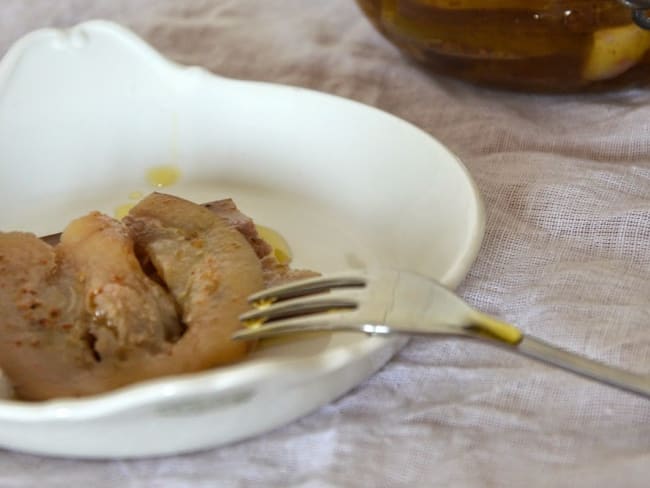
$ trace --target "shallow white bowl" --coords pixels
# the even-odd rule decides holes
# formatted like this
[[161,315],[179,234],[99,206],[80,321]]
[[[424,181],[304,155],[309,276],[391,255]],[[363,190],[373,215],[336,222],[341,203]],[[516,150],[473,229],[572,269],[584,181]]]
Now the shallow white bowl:
[[[96,20],[65,31],[42,29],[18,41],[0,63],[0,206],[3,210],[0,229],[23,229],[46,235],[60,230],[69,220],[96,208],[110,214],[134,192],[148,193],[153,190],[144,177],[148,168],[169,163],[181,169],[182,179],[166,191],[200,202],[231,196],[256,221],[281,231],[295,252],[295,265],[325,272],[382,265],[419,271],[454,286],[463,278],[476,255],[483,233],[483,212],[476,189],[463,165],[433,138],[404,121],[358,103],[294,87],[223,79],[196,67],[182,67],[168,61],[126,29]],[[243,363],[210,371],[138,384],[100,396],[30,404],[9,399],[0,400],[0,447],[51,455],[83,457],[137,457],[178,453],[211,447],[256,435],[289,422],[341,395],[383,366],[405,341],[339,333],[269,343]]]

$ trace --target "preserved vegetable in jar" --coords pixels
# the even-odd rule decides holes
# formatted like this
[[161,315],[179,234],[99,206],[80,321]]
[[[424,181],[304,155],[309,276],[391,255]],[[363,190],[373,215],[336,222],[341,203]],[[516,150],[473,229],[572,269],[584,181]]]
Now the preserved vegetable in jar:
[[[650,62],[650,30],[645,30],[633,21],[631,7],[636,6],[633,0],[356,0],[363,11],[383,34],[403,51],[437,72],[478,82],[512,88],[548,91],[561,91],[622,86],[650,81],[648,66]],[[645,11],[639,8],[634,12],[639,24],[645,17]]]

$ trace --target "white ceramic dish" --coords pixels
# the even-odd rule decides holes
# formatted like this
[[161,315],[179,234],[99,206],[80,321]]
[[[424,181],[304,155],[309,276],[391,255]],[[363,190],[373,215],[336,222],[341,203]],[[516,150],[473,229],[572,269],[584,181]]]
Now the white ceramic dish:
[[[97,20],[67,31],[45,30],[32,33],[15,44],[0,65],[0,229],[26,229],[42,235],[60,230],[69,220],[95,208],[112,214],[118,205],[129,202],[129,193],[153,191],[144,178],[148,167],[171,163],[181,168],[181,181],[165,190],[201,202],[231,196],[248,215],[280,231],[293,246],[296,265],[326,272],[380,264],[420,271],[455,287],[464,276],[478,251],[483,232],[483,213],[477,190],[461,163],[431,136],[390,115],[353,102],[299,88],[223,79],[196,67],[183,67],[170,63],[125,28]],[[259,434],[288,422],[340,396],[381,367],[404,342],[340,333],[269,344],[242,364],[206,372],[134,385],[102,396],[31,404],[8,399],[0,400],[0,447],[58,456],[93,457],[140,457],[184,452],[215,446]]]

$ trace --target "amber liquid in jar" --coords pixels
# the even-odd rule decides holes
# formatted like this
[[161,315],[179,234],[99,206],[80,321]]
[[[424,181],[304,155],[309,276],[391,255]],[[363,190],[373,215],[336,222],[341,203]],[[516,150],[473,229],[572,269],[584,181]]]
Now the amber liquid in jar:
[[356,0],[361,8],[383,34],[411,56],[439,72],[483,83],[505,87],[549,91],[572,91],[590,87],[605,87],[650,81],[647,65],[650,61],[650,33],[633,24],[630,10],[614,0]]

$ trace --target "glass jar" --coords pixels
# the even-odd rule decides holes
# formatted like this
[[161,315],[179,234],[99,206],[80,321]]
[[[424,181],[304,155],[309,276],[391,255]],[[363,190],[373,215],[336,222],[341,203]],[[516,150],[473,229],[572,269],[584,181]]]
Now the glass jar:
[[380,32],[405,52],[437,72],[481,83],[511,88],[540,91],[574,91],[589,88],[605,88],[650,82],[650,31],[640,27],[633,20],[632,10],[639,25],[648,20],[644,9],[649,7],[647,0],[356,0]]

